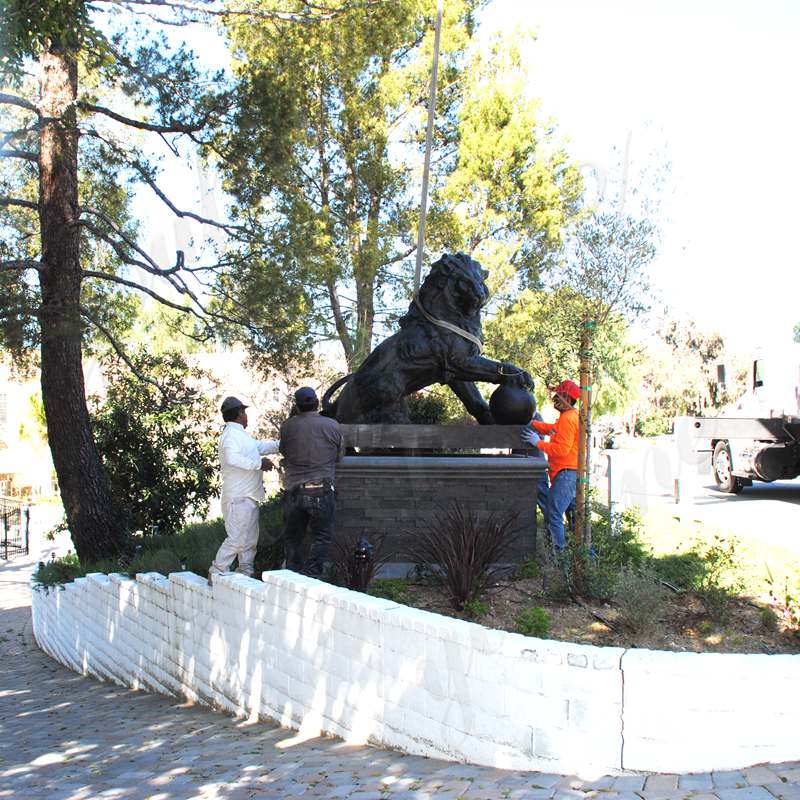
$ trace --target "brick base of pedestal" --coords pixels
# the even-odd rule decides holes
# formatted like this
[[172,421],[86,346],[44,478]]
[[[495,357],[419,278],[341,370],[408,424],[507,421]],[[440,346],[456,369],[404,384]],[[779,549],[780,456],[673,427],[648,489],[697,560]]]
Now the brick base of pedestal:
[[406,562],[406,545],[415,532],[435,525],[436,517],[453,502],[485,519],[492,513],[502,515],[516,511],[520,535],[507,556],[514,561],[522,560],[535,550],[536,524],[536,486],[546,467],[544,459],[525,456],[382,456],[352,455],[344,458],[336,467],[337,510],[336,533],[364,535],[386,534],[385,545],[393,555],[393,561]]

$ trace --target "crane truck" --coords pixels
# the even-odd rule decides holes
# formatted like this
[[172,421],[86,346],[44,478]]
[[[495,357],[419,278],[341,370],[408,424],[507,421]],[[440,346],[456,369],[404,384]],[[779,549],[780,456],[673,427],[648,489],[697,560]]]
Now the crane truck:
[[[755,481],[769,482],[800,477],[800,344],[783,349],[773,348],[756,353],[748,375],[748,388],[742,396],[715,417],[695,417],[691,422],[695,439],[706,442],[712,454],[712,471],[719,490],[726,493],[738,493]],[[725,380],[725,365],[719,365],[718,378],[722,384]]]

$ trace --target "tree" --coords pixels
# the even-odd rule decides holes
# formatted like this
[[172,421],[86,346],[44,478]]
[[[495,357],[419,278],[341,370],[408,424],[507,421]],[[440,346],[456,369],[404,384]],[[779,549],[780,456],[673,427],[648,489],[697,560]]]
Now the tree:
[[800,344],[800,321],[793,327],[793,341]]
[[[746,388],[747,363],[728,350],[720,333],[703,331],[694,321],[669,315],[665,312],[659,321],[653,335],[648,340],[644,349],[642,363],[642,381],[645,388],[643,403],[638,414],[637,429],[666,432],[675,416],[704,414],[707,408],[719,408],[740,395]],[[727,384],[723,389],[718,382],[717,367],[718,363],[725,363],[727,368]]]
[[559,322],[579,336],[580,380],[581,393],[580,410],[581,417],[575,527],[586,553],[591,549],[591,529],[588,500],[588,438],[590,434],[593,352],[598,333],[616,316],[632,319],[645,310],[649,283],[647,268],[656,254],[657,228],[647,216],[638,217],[600,208],[589,211],[579,222],[569,243],[563,268],[555,282],[556,290],[572,292],[578,301]]
[[[233,293],[237,302],[268,318],[260,295],[279,280],[305,290],[304,325],[320,338],[338,338],[350,368],[355,369],[371,350],[374,331],[409,300],[419,204],[418,176],[424,135],[433,32],[434,0],[401,0],[388,4],[356,6],[334,22],[279,31],[266,24],[229,20],[227,27],[238,58],[238,109],[233,126],[214,142],[227,172],[226,188],[237,198],[239,218],[264,242],[260,249],[249,247],[245,273]],[[509,284],[509,272],[533,280],[560,244],[560,229],[574,210],[580,190],[580,179],[525,93],[525,82],[515,42],[506,51],[498,42],[487,57],[469,55],[477,0],[457,0],[445,4],[434,142],[433,200],[427,226],[429,246],[474,253],[496,272],[495,286]]]
[[453,168],[442,169],[434,199],[430,245],[469,253],[489,271],[488,283],[496,305],[513,301],[521,287],[541,288],[543,275],[555,268],[563,248],[564,229],[577,215],[583,187],[579,171],[556,136],[555,124],[544,116],[539,101],[530,98],[529,88],[535,81],[521,60],[521,53],[535,46],[535,36],[521,32],[491,41],[485,53],[476,50],[456,85],[461,98],[457,111],[457,135]]
[[[537,377],[536,400],[542,405],[550,397],[545,388],[579,373],[580,330],[574,323],[584,313],[583,298],[566,288],[551,292],[525,289],[513,301],[502,306],[484,328],[487,349],[500,354]],[[597,413],[620,413],[636,397],[638,350],[628,339],[628,325],[621,315],[613,315],[598,329],[594,342],[595,371],[597,375],[596,390],[593,405]]]
[[[184,46],[170,50],[164,37],[152,37],[137,24],[129,35],[119,28],[118,15],[128,9],[172,25],[198,19],[250,13],[239,9],[218,9],[199,0],[147,8],[132,0],[46,0],[33,4],[17,0],[1,0],[0,27],[4,89],[0,94],[0,104],[16,114],[0,136],[1,159],[18,166],[4,170],[0,196],[0,273],[7,295],[0,304],[5,340],[21,347],[37,347],[48,436],[66,515],[78,556],[89,561],[116,555],[126,548],[126,532],[91,432],[82,371],[82,348],[90,328],[107,340],[118,356],[135,369],[102,310],[124,306],[137,291],[185,314],[200,327],[195,335],[212,338],[217,323],[234,321],[231,311],[224,316],[208,307],[202,294],[229,263],[224,260],[209,267],[185,263],[181,252],[173,264],[160,264],[140,247],[126,211],[127,191],[119,189],[135,181],[149,187],[174,215],[236,234],[238,227],[210,220],[177,206],[159,187],[157,169],[137,139],[147,133],[159,137],[177,154],[184,141],[199,143],[204,130],[216,124],[226,99],[209,91]],[[268,325],[250,326],[251,334],[279,354],[297,345],[297,338],[278,312]],[[305,17],[303,8],[297,13],[266,9],[255,12],[281,26]],[[35,92],[26,77],[32,66],[39,72],[39,88]],[[82,184],[80,160],[94,171]],[[105,15],[101,29],[115,31],[106,35],[94,21],[93,14]]]
[[174,352],[155,357],[141,351],[128,355],[137,369],[171,386],[177,402],[172,402],[151,383],[140,381],[120,358],[112,357],[106,367],[107,390],[104,400],[96,399],[91,418],[96,442],[111,485],[112,495],[119,503],[129,531],[147,534],[157,531],[162,534],[176,534],[190,513],[206,513],[210,498],[217,490],[217,411],[208,390],[211,383],[209,377],[190,367],[183,355]]

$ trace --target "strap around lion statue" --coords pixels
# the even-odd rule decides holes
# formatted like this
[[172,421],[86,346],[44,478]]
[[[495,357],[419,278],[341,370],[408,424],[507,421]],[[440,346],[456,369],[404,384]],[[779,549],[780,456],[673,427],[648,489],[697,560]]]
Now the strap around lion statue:
[[436,318],[429,314],[423,306],[416,291],[412,297],[415,303],[424,317],[433,324],[451,331],[475,344],[478,348],[479,355],[483,353],[483,342],[481,338],[450,322]]

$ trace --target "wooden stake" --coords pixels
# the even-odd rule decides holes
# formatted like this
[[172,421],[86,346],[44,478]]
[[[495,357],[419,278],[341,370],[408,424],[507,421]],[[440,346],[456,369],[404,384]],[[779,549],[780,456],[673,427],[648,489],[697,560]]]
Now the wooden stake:
[[582,325],[580,351],[579,443],[576,500],[575,534],[583,548],[587,550],[591,549],[591,518],[589,506],[589,440],[591,425],[592,342],[595,325],[594,320],[585,318]]

